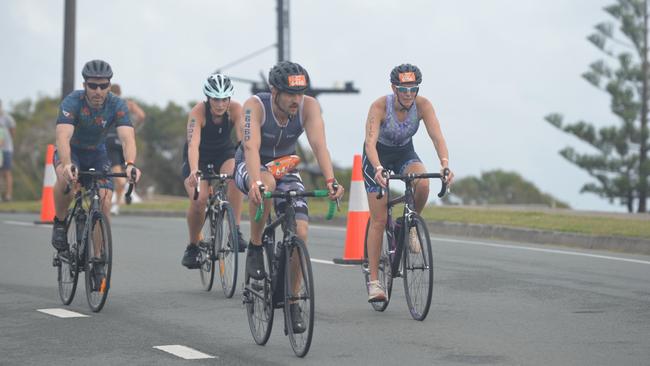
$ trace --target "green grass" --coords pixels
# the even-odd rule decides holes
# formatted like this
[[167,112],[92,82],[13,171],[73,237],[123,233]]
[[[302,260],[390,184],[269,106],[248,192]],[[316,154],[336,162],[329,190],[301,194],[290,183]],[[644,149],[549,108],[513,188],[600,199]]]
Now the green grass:
[[[432,220],[474,224],[480,224],[524,228],[593,235],[634,237],[650,239],[650,215],[646,218],[637,216],[611,215],[604,213],[600,215],[591,215],[578,212],[562,211],[517,210],[493,208],[466,208],[435,206],[431,206],[426,208],[423,214],[426,220]],[[165,197],[152,201],[148,201],[135,205],[121,207],[122,213],[152,211],[173,212],[183,214],[187,209],[189,203],[187,199],[172,197]],[[0,203],[0,212],[40,212],[40,201],[23,201]],[[328,208],[327,199],[310,199],[309,204],[310,215],[317,217],[324,217]],[[342,203],[340,212],[335,213],[335,217],[347,218],[347,203]],[[247,202],[244,205],[246,217]],[[399,214],[401,209],[394,211]]]

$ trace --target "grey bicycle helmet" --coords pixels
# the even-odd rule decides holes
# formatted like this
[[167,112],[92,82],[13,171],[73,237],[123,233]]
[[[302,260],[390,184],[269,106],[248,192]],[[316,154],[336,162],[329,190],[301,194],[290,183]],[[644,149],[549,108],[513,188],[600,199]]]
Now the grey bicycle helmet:
[[82,70],[82,75],[85,80],[89,78],[100,78],[98,79],[106,78],[110,80],[113,76],[113,72],[111,67],[107,62],[98,59],[89,61],[85,64]]
[[303,94],[309,87],[310,78],[306,70],[302,66],[297,63],[286,61],[282,61],[274,66],[269,73],[269,83],[274,87],[283,92],[295,94]]
[[393,68],[390,74],[390,78],[391,84],[396,85],[411,83],[420,84],[422,81],[422,74],[420,70],[417,66],[407,63],[396,66]]
[[224,75],[219,73],[214,74],[209,76],[204,83],[203,87],[203,91],[206,96],[210,98],[215,98],[219,99],[230,98],[234,93],[234,87],[231,81],[228,77]]

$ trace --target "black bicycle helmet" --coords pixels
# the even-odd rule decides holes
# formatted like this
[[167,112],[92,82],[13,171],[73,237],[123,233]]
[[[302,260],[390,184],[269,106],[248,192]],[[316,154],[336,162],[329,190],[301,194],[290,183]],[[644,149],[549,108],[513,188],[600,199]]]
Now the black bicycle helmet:
[[89,78],[96,78],[100,79],[104,78],[111,79],[113,75],[113,72],[110,65],[106,62],[102,60],[92,60],[87,62],[84,66],[82,70],[82,75],[85,80]]
[[302,66],[297,63],[286,61],[282,61],[274,66],[269,73],[269,83],[274,87],[283,92],[298,94],[304,93],[309,87],[310,80],[307,71]]
[[420,84],[422,81],[422,74],[420,70],[417,66],[407,63],[394,67],[390,74],[390,78],[391,84],[396,85],[411,83]]

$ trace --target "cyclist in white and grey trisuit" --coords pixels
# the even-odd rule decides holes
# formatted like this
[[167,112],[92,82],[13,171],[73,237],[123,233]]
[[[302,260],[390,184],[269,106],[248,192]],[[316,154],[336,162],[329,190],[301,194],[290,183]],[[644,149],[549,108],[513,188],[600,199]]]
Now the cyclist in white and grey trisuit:
[[[418,67],[410,64],[402,64],[392,69],[390,76],[392,94],[378,98],[371,105],[366,124],[366,133],[363,156],[363,174],[371,216],[368,234],[368,255],[370,275],[369,294],[369,301],[385,301],[386,295],[377,278],[378,266],[383,231],[387,220],[387,206],[386,195],[381,200],[376,200],[380,187],[386,188],[386,181],[381,172],[387,169],[399,174],[426,173],[426,169],[414,149],[412,139],[422,121],[435,148],[442,170],[449,167],[449,162],[447,146],[432,104],[427,98],[418,95],[419,85],[422,81],[422,74]],[[415,209],[420,214],[426,203],[429,192],[429,180],[423,179],[415,182]],[[453,181],[453,173],[449,172],[448,185]],[[412,230],[411,235],[416,234]]]
[[[236,170],[235,177],[238,188],[248,196],[250,217],[254,217],[261,200],[260,186],[264,185],[267,191],[295,189],[304,190],[298,171],[290,173],[277,181],[264,165],[268,162],[295,153],[298,138],[304,131],[330,190],[330,200],[343,196],[343,186],[334,189],[335,178],[330,156],[326,143],[323,120],[319,103],[315,98],[303,95],[309,86],[309,76],[306,70],[296,63],[285,61],[274,66],[269,73],[269,83],[271,87],[271,93],[262,93],[251,97],[244,104],[244,118],[243,143],[236,153]],[[264,275],[262,252],[262,230],[270,211],[270,205],[265,205],[263,220],[251,222],[251,235],[247,258],[247,274],[256,279],[261,279]],[[297,235],[306,242],[308,226],[308,211],[305,202],[301,200],[296,207]],[[283,202],[276,202],[276,210],[283,211]]]

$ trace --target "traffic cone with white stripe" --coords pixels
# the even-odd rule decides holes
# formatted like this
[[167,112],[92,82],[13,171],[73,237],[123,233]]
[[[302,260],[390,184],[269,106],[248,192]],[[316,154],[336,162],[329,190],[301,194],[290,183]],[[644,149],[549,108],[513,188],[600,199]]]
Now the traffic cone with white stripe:
[[56,175],[53,164],[54,149],[54,145],[48,144],[47,148],[44,172],[44,176],[42,192],[41,209],[40,221],[36,221],[37,224],[52,224],[55,215],[54,198],[53,193],[54,185],[56,182]]
[[349,198],[346,243],[343,258],[334,258],[333,262],[339,264],[361,264],[363,260],[364,250],[365,229],[369,218],[369,208],[362,178],[362,160],[361,155],[354,155]]

